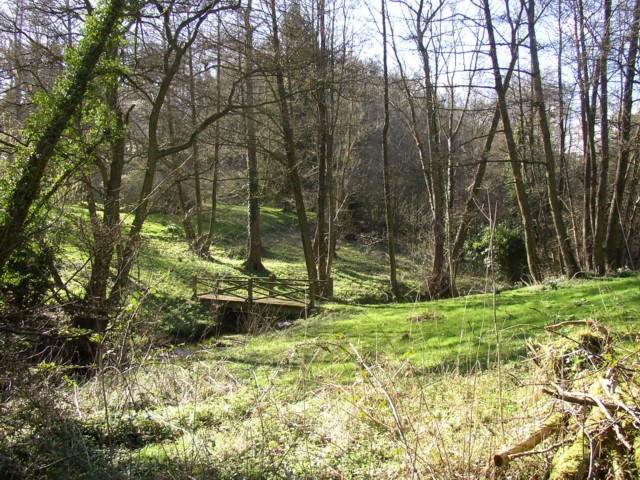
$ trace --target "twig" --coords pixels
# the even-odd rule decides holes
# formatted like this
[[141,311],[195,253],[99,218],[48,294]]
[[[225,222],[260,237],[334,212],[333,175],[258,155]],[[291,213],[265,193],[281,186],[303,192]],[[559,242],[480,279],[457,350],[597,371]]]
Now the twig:
[[354,353],[359,363],[376,382],[378,386],[385,396],[391,410],[392,414],[400,435],[400,437],[412,467],[413,472],[419,480],[420,476],[416,467],[415,458],[410,452],[409,444],[404,432],[404,430],[400,416],[394,402],[389,393],[380,380],[371,369],[361,356],[358,351],[352,343],[349,343],[350,348]]
[[606,338],[608,342],[610,336],[608,330],[591,319],[586,319],[584,320],[574,320],[566,321],[546,326],[544,330],[551,331],[557,330],[568,326],[585,325],[596,330]]
[[[617,411],[626,409],[614,403],[608,402],[598,398],[593,395],[579,392],[568,392],[563,390],[557,385],[553,384],[555,391],[548,388],[542,388],[542,392],[553,397],[569,403],[573,403],[581,405],[595,406],[600,407],[601,405],[608,409]],[[632,407],[626,407],[630,409]]]
[[33,470],[36,472],[41,472],[46,470],[54,466],[64,462],[80,455],[82,454],[80,453],[76,453],[57,460],[45,465],[38,467]]

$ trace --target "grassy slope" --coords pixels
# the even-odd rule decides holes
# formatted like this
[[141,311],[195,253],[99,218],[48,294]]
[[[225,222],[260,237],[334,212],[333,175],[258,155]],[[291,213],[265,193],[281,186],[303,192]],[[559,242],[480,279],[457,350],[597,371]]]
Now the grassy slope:
[[[440,301],[409,304],[356,306],[328,305],[322,311],[288,330],[254,339],[242,348],[255,358],[275,357],[291,348],[296,342],[313,341],[336,342],[350,342],[369,355],[383,354],[411,360],[415,366],[432,370],[468,369],[475,365],[485,367],[493,362],[496,341],[493,321],[492,294],[470,296]],[[622,279],[562,282],[551,287],[544,286],[505,291],[496,296],[496,316],[501,339],[502,361],[507,362],[520,359],[524,351],[524,339],[544,334],[544,327],[552,323],[573,319],[593,318],[618,331],[631,334],[637,330],[640,305],[640,282],[636,276]]]
[[[496,315],[502,354],[502,390],[498,389],[492,295],[477,295],[431,303],[356,306],[348,301],[384,297],[385,271],[380,251],[342,247],[336,269],[336,289],[343,304],[330,304],[290,328],[254,337],[234,336],[206,340],[167,352],[133,351],[135,367],[125,374],[107,374],[90,381],[73,394],[85,417],[81,427],[102,452],[108,446],[116,452],[116,465],[102,468],[98,452],[92,462],[91,478],[113,477],[113,469],[135,478],[410,478],[413,467],[425,478],[483,478],[488,457],[501,444],[510,444],[535,423],[546,400],[537,390],[534,370],[523,359],[525,337],[545,338],[544,325],[573,318],[594,318],[623,335],[622,349],[628,348],[638,331],[640,302],[639,278],[564,282],[498,293]],[[190,292],[189,275],[200,271],[241,273],[243,208],[227,206],[221,213],[221,237],[216,245],[214,264],[193,259],[174,235],[171,218],[155,216],[146,231],[147,250],[142,256],[141,283],[154,286],[153,301],[162,308],[158,318],[165,323],[172,314],[185,315],[178,304]],[[265,208],[266,266],[281,277],[303,272],[292,216]],[[511,478],[531,478],[531,473],[544,467],[544,457],[525,458],[511,473]],[[105,435],[103,391],[107,400],[112,436]]]
[[[146,284],[153,276],[152,286],[161,285],[164,292],[166,286],[176,295],[183,296],[191,292],[191,279],[194,274],[207,275],[246,275],[242,265],[245,256],[246,226],[246,210],[243,206],[224,203],[219,207],[215,241],[212,249],[213,263],[193,257],[189,252],[187,244],[183,241],[182,228],[173,216],[157,214],[150,215],[143,232],[143,248],[140,254],[141,273],[140,284]],[[388,299],[385,257],[381,246],[362,249],[352,245],[340,246],[335,264],[335,292],[337,300],[361,303]],[[274,207],[262,207],[261,214],[263,252],[263,262],[266,268],[278,277],[287,278],[303,277],[306,271],[295,213],[285,213]],[[407,282],[417,286],[415,270],[406,259]]]
[[[521,357],[524,337],[545,338],[544,326],[561,320],[590,317],[623,334],[618,349],[629,350],[637,334],[640,299],[637,277],[600,281],[583,281],[503,292],[497,296],[499,329],[503,344],[502,396],[499,391],[490,298],[481,295],[432,303],[358,307],[334,305],[288,329],[256,337],[236,336],[208,340],[168,357],[160,355],[140,356],[131,374],[101,377],[81,388],[79,402],[83,409],[95,409],[103,385],[107,388],[115,440],[120,454],[119,467],[144,478],[411,478],[412,464],[424,478],[488,478],[487,459],[502,445],[512,444],[538,423],[548,401],[538,390],[536,370]],[[510,478],[531,478],[532,473],[545,468],[545,457],[529,457],[510,468]],[[421,321],[408,322],[410,318],[426,312]],[[132,437],[144,439],[132,445],[128,439]]]

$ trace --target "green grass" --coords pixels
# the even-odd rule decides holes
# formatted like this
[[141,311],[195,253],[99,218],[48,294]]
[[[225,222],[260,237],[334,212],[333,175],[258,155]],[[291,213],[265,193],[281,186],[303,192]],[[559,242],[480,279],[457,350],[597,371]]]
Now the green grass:
[[[174,345],[154,348],[143,339],[127,336],[125,327],[110,330],[105,339],[105,363],[110,366],[91,379],[68,378],[58,384],[59,408],[69,419],[50,441],[64,446],[65,456],[40,441],[49,428],[46,421],[33,422],[37,427],[19,430],[8,441],[34,456],[48,468],[40,476],[85,478],[200,479],[380,479],[415,478],[414,466],[421,478],[496,478],[487,461],[494,452],[523,438],[548,410],[549,400],[539,391],[546,374],[526,357],[525,340],[574,343],[580,329],[569,329],[560,336],[547,332],[544,327],[567,320],[592,318],[613,332],[617,354],[638,366],[638,330],[640,326],[640,277],[547,282],[543,285],[502,291],[496,295],[495,325],[492,293],[480,294],[439,301],[397,304],[381,303],[388,299],[385,253],[381,248],[341,245],[335,265],[335,290],[337,299],[283,330],[271,329],[262,334],[202,338],[213,317],[189,299],[193,274],[242,274],[245,207],[222,204],[211,263],[191,256],[174,216],[151,215],[145,228],[135,281],[146,292],[131,303],[142,307],[131,321],[135,331],[151,332],[164,339],[176,338]],[[302,276],[305,270],[294,216],[269,207],[263,208],[264,265],[279,277]],[[546,456],[521,458],[505,475],[513,479],[528,479],[547,468]],[[420,271],[401,255],[401,271],[406,290],[418,289]],[[81,244],[68,246],[70,259],[81,262]],[[128,364],[113,363],[114,354],[124,346]],[[498,365],[496,327],[500,338],[501,361]],[[181,343],[191,336],[199,341]]]
[[[616,334],[618,352],[638,361],[637,341],[640,305],[639,277],[562,282],[501,292],[497,296],[497,318],[502,350],[502,392],[497,388],[497,359],[491,294],[428,303],[359,306],[334,304],[287,329],[256,336],[233,335],[180,347],[182,354],[134,354],[135,369],[126,374],[104,374],[79,387],[76,399],[82,411],[91,412],[79,428],[106,444],[102,398],[106,399],[118,458],[115,468],[136,478],[390,478],[410,478],[413,463],[423,478],[491,478],[486,459],[502,445],[513,444],[539,420],[549,401],[538,391],[542,373],[525,356],[524,339],[546,342],[564,339],[544,330],[545,326],[567,320],[593,318]],[[545,467],[544,457],[523,458],[509,473],[511,479],[528,478]],[[576,329],[565,334],[575,339]]]
[[[281,358],[300,346],[320,344],[347,348],[349,343],[373,358],[380,356],[392,357],[394,361],[409,360],[415,367],[432,371],[456,371],[466,372],[476,367],[486,368],[494,364],[496,344],[493,321],[492,298],[491,294],[455,298],[441,301],[409,304],[354,306],[332,304],[290,329],[254,338],[233,351],[236,359],[241,358],[251,366],[270,365],[272,358]],[[544,327],[565,320],[592,318],[617,331],[629,335],[637,331],[640,314],[640,281],[637,276],[621,279],[563,282],[553,287],[535,287],[506,291],[498,294],[496,316],[500,333],[502,360],[508,362],[520,360],[524,353],[524,340],[545,335]],[[227,349],[219,358],[229,361]],[[332,354],[325,359],[328,364],[333,364]]]

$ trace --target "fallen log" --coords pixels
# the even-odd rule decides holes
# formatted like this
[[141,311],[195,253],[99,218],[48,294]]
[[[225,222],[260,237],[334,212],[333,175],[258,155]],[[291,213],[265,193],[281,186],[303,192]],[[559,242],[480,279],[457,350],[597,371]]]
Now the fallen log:
[[545,439],[552,435],[559,433],[566,420],[565,416],[557,412],[551,416],[538,430],[516,445],[501,453],[494,455],[493,459],[496,466],[501,467],[508,465],[514,459],[522,455],[531,450]]

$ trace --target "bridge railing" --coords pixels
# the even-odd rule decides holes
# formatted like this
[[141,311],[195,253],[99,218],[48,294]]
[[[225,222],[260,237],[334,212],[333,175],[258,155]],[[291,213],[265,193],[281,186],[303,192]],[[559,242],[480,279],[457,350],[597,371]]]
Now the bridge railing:
[[203,276],[194,276],[193,283],[193,292],[194,298],[209,294],[230,297],[250,304],[260,300],[269,299],[276,299],[293,302],[301,302],[313,308],[316,300],[331,298],[333,287],[332,279],[321,281],[316,280],[312,281],[300,279],[278,279],[271,277],[244,277],[222,276],[211,277]]

